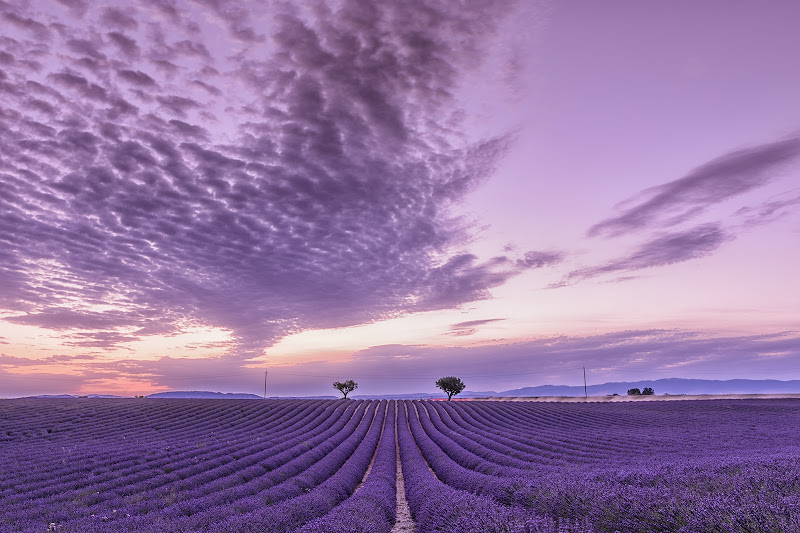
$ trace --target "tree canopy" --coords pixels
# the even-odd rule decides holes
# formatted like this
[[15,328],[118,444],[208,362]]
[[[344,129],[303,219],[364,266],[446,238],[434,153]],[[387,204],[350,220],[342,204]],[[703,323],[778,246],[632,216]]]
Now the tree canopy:
[[344,399],[347,399],[347,394],[358,388],[358,384],[353,380],[352,379],[342,382],[337,381],[333,383],[333,387],[338,390],[343,394]]
[[443,377],[436,381],[435,385],[446,393],[448,394],[448,401],[450,401],[453,395],[458,394],[465,388],[465,384],[458,377],[452,376]]

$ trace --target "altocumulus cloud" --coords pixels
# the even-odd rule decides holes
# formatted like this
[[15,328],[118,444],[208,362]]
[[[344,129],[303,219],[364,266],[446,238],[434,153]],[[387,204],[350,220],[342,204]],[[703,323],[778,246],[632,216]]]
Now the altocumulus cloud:
[[487,291],[524,269],[558,261],[559,256],[530,254],[520,260],[501,256],[484,262],[458,249],[467,230],[449,215],[449,208],[492,172],[510,140],[508,136],[467,143],[458,134],[458,110],[453,92],[463,72],[478,61],[487,39],[514,6],[504,1],[468,0],[464,2],[351,0],[304,3],[304,9],[280,4],[254,11],[251,4],[232,2],[170,2],[159,0],[127,3],[124,9],[81,2],[0,4],[0,15],[8,29],[0,39],[0,285],[0,306],[15,313],[5,320],[66,331],[78,346],[113,348],[144,335],[174,333],[187,323],[203,323],[231,329],[237,342],[232,355],[247,359],[285,333],[303,328],[341,326],[408,311],[448,307],[488,296]]

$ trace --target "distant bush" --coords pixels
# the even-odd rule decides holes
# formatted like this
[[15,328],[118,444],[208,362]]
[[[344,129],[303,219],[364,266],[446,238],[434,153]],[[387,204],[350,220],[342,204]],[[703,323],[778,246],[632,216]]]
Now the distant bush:
[[640,395],[642,394],[639,388],[632,388],[627,391],[627,395],[636,396]]
[[650,387],[646,387],[642,390],[641,394],[644,395],[652,395],[654,394],[654,390]]

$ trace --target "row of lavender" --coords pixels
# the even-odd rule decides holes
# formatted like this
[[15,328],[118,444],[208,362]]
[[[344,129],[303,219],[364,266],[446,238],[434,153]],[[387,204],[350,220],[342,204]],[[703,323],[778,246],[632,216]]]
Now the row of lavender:
[[705,401],[622,404],[569,404],[462,402],[455,404],[432,402],[406,402],[399,416],[407,423],[399,434],[409,501],[422,532],[529,532],[537,531],[616,532],[771,532],[800,531],[800,450],[796,441],[800,430],[800,402],[793,400],[713,400]]
[[0,401],[0,531],[320,532],[389,533],[394,522],[396,457],[401,458],[407,498],[418,532],[688,532],[708,531],[731,532],[800,531],[800,448],[794,443],[800,431],[800,402],[789,400],[654,402],[627,404],[550,404],[534,402],[446,402],[122,400]]
[[[244,531],[292,531],[335,510],[346,520],[347,508],[383,508],[381,531],[388,531],[394,519],[394,407],[385,402],[275,401],[210,401],[138,400],[40,401],[36,405],[20,400],[0,403],[0,531],[144,531]],[[376,503],[368,498],[370,493],[391,499],[391,505]],[[369,479],[352,499],[372,462]],[[384,439],[384,426],[391,427],[391,438]],[[391,482],[387,481],[386,472],[391,471]],[[391,492],[382,490],[389,482]]]

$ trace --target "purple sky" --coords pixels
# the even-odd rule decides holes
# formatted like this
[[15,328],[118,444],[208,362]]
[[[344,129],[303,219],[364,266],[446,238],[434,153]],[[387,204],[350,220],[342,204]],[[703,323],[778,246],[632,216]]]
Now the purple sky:
[[120,2],[0,1],[0,397],[50,392],[142,394],[172,388],[260,393],[268,367],[271,394],[333,394],[332,380],[357,379],[360,393],[430,392],[441,375],[462,375],[470,390],[500,390],[547,383],[578,384],[585,366],[591,382],[668,377],[799,379],[800,158],[799,4],[793,1],[597,2],[430,1],[263,2],[154,0]]

